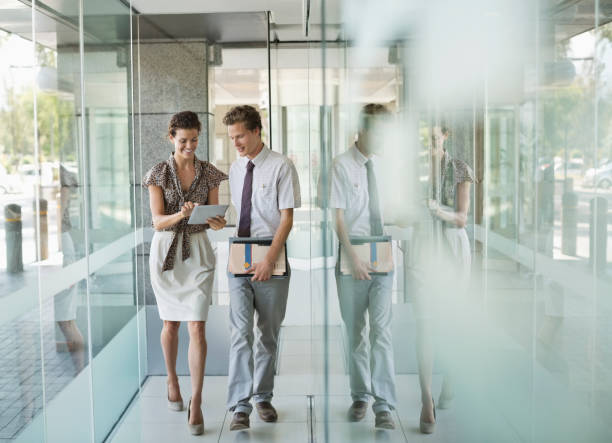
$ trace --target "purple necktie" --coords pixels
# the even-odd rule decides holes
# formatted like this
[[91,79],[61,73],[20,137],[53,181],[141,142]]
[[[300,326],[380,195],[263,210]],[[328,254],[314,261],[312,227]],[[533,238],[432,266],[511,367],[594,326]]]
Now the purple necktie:
[[244,181],[243,188],[238,233],[238,237],[250,237],[251,217],[251,200],[252,192],[253,170],[255,166],[250,160],[247,164],[247,170]]
[[371,236],[378,236],[383,235],[383,228],[380,210],[379,197],[373,163],[371,159],[365,163],[367,171],[368,190],[369,200],[369,213],[371,229]]

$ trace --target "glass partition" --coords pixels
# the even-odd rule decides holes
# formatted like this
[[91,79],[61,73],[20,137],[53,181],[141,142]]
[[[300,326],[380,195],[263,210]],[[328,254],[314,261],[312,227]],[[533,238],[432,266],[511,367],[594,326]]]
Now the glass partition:
[[1,327],[4,331],[0,343],[6,350],[2,380],[0,438],[7,441],[103,441],[140,385],[135,286],[134,249],[139,237],[133,215],[131,124],[130,10],[121,2],[101,5],[76,1],[62,2],[4,2],[1,37],[0,108],[6,123],[0,131],[0,164],[3,214],[0,268]]
[[[366,104],[381,105],[390,113],[388,126],[376,133],[382,172],[377,177],[384,231],[391,238],[394,267],[389,289],[370,292],[367,319],[356,331],[354,327],[358,281],[349,278],[353,299],[342,307],[343,276],[340,270],[324,282],[325,304],[322,308],[328,328],[338,323],[344,331],[347,367],[340,399],[337,384],[327,385],[325,411],[319,437],[327,442],[351,436],[374,440],[380,437],[363,424],[348,424],[347,409],[360,395],[357,382],[364,372],[366,397],[374,407],[394,398],[390,391],[376,387],[384,325],[392,334],[384,355],[394,362],[393,376],[386,378],[397,394],[391,416],[409,442],[421,433],[435,432],[437,440],[470,441],[605,441],[611,430],[604,420],[611,403],[603,369],[611,357],[607,351],[609,314],[604,296],[609,292],[609,203],[607,171],[609,161],[608,110],[609,13],[604,2],[470,2],[421,5],[389,1],[377,6],[342,1],[343,33],[347,42],[340,65],[344,73],[336,77],[338,62],[336,43],[323,44],[323,105],[333,114],[320,147],[332,162],[318,172],[332,189],[326,207],[333,244],[342,236],[332,214],[340,208],[332,195],[343,153],[358,138],[369,139],[359,115]],[[379,307],[372,297],[384,293],[391,305],[390,325],[371,315]],[[362,177],[349,179],[356,202],[359,186],[372,186]],[[333,378],[333,355],[328,354],[323,378]],[[327,1],[322,9],[336,18],[337,8]],[[330,315],[340,302],[341,319]]]

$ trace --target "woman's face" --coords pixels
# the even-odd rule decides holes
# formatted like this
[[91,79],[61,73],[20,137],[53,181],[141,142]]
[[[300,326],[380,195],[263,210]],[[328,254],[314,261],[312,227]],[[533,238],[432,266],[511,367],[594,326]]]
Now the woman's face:
[[444,150],[443,145],[448,136],[448,134],[443,133],[440,127],[437,126],[433,128],[431,137],[432,141],[432,154],[439,157],[443,156]]
[[170,140],[174,145],[176,155],[187,160],[194,158],[196,147],[197,149],[199,133],[197,129],[193,128],[194,129],[177,129],[175,136],[170,136]]

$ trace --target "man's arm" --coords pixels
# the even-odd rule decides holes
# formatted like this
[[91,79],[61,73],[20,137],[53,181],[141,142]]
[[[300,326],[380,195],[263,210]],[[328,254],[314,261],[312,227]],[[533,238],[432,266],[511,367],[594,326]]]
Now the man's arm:
[[369,273],[369,266],[359,259],[350,241],[344,218],[344,209],[337,209],[333,212],[334,218],[334,226],[340,242],[342,250],[346,253],[351,269],[353,277],[358,280],[371,280]]
[[253,281],[261,281],[270,280],[272,273],[274,264],[278,258],[282,248],[285,244],[293,225],[293,208],[289,208],[280,210],[281,214],[280,224],[275,233],[272,243],[264,260],[253,265],[253,268],[255,272],[252,278]]

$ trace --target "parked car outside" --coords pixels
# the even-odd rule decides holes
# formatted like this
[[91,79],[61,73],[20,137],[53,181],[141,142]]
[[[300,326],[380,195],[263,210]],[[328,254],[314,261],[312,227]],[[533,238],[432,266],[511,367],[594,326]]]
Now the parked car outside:
[[603,189],[610,189],[612,186],[612,161],[608,161],[607,163],[603,165],[598,168],[591,168],[586,171],[583,182],[583,186],[588,187],[595,187]]
[[0,195],[20,193],[22,188],[21,185],[21,181],[18,175],[12,174],[8,174],[6,168],[2,165],[0,165]]
[[576,184],[580,183],[583,179],[583,172],[584,164],[582,159],[575,158],[569,160],[566,165],[563,161],[559,162],[555,162],[555,167],[554,171],[556,180],[564,180],[571,177]]

